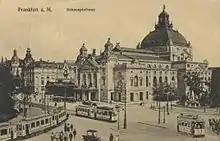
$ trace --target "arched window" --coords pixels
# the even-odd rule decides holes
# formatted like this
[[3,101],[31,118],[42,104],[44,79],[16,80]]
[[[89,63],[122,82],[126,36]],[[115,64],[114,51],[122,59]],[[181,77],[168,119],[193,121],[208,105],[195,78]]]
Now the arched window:
[[83,74],[83,85],[86,85],[86,74]]
[[165,68],[168,69],[169,69],[169,66],[167,64]]
[[146,66],[149,68],[151,68],[151,65],[149,64]]
[[153,86],[157,86],[157,79],[155,75],[153,78]]
[[138,76],[135,76],[134,79],[134,86],[137,87],[138,85]]
[[149,84],[148,80],[148,76],[146,76],[146,87],[148,87],[148,82]]
[[160,85],[162,82],[162,77],[160,75],[159,80]]
[[154,68],[156,68],[156,64],[154,64]]
[[176,80],[175,79],[173,75],[172,77],[172,81]]
[[169,77],[165,76],[165,82],[168,82],[168,78]]

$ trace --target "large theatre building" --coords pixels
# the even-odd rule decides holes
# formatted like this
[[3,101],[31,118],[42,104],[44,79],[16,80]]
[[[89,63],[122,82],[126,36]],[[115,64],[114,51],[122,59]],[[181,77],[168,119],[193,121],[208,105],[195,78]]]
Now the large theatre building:
[[181,89],[182,89],[187,96],[189,88],[185,85],[181,76],[186,73],[190,73],[194,71],[200,72],[204,80],[211,81],[211,72],[208,68],[208,61],[198,62],[193,61],[192,47],[189,41],[188,42],[181,33],[174,29],[172,24],[169,19],[169,15],[166,11],[164,6],[162,11],[158,17],[158,21],[155,25],[154,30],[152,31],[143,38],[142,42],[138,43],[136,47],[131,48],[129,47],[125,47],[119,43],[113,44],[109,37],[104,45],[104,51],[97,55],[95,48],[91,53],[86,52],[88,51],[84,43],[79,50],[79,53],[75,62],[70,62],[66,61],[63,63],[51,63],[43,61],[37,61],[37,62],[33,71],[35,76],[35,92],[43,94],[47,94],[64,96],[66,94],[67,97],[73,97],[78,100],[91,100],[107,102],[114,101],[122,102],[126,99],[127,102],[149,101],[149,103],[152,99],[153,88],[161,83],[165,82]]

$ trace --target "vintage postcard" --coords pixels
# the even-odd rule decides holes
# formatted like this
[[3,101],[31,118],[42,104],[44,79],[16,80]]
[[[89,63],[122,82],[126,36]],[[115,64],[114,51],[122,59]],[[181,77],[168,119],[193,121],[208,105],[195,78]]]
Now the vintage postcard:
[[0,0],[0,136],[0,141],[13,141],[17,140],[32,141],[147,141],[220,141],[220,67],[220,0],[112,0]]

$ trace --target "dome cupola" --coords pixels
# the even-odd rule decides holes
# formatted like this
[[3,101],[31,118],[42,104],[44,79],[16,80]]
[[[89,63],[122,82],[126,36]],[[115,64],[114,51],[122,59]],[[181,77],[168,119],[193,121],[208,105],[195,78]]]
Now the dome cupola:
[[149,49],[153,47],[164,46],[171,45],[172,42],[172,45],[179,46],[190,47],[187,41],[183,35],[176,30],[173,29],[173,26],[172,21],[171,23],[169,19],[170,15],[166,12],[166,8],[164,4],[163,6],[163,9],[161,13],[160,13],[158,17],[158,21],[155,25],[155,27],[154,31],[152,31],[146,36],[144,38],[141,43],[139,48],[144,49]]

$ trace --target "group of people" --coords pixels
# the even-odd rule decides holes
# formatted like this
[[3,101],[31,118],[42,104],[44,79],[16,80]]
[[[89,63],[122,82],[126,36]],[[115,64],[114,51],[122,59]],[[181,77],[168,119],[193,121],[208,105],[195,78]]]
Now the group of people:
[[214,119],[209,119],[209,126],[213,132],[216,132],[214,133],[220,134],[220,118],[218,119],[216,119],[212,118]]
[[51,141],[70,141],[74,140],[77,134],[76,129],[73,128],[73,125],[68,123],[67,125],[65,122],[64,128],[65,129],[60,131],[60,132],[53,133],[52,131],[51,136]]

